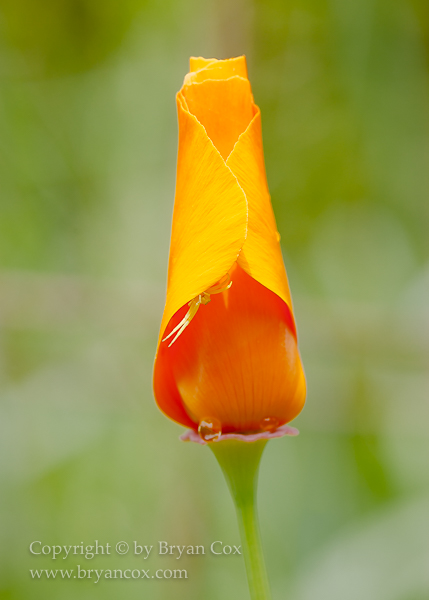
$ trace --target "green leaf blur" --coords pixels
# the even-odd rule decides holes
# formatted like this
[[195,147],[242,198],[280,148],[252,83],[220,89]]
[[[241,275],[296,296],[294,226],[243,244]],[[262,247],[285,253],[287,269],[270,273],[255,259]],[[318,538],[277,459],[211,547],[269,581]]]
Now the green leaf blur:
[[[241,556],[211,556],[210,543],[240,544],[232,503],[218,467],[207,449],[177,441],[182,429],[164,417],[154,405],[151,382],[153,359],[164,300],[174,186],[177,131],[174,95],[181,85],[191,55],[225,57],[246,53],[256,102],[261,106],[267,173],[294,301],[308,389],[307,407],[294,423],[302,435],[269,443],[261,464],[259,499],[262,532],[275,600],[423,600],[429,596],[429,402],[428,260],[429,60],[429,9],[425,0],[291,0],[183,1],[123,0],[1,0],[0,5],[0,519],[0,600],[136,599],[247,598],[246,580]],[[50,546],[115,542],[206,546],[206,556],[117,556],[56,558],[31,555],[28,545],[36,539]],[[28,569],[78,568],[89,569],[188,569],[187,580],[32,580]]]

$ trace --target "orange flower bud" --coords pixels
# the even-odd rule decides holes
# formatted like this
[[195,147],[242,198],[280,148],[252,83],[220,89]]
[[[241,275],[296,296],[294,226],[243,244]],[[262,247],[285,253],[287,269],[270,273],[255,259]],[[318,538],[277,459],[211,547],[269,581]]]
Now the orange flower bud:
[[179,140],[176,194],[173,218],[166,304],[162,321],[154,370],[154,389],[157,402],[162,411],[173,420],[192,429],[209,428],[209,439],[216,439],[218,432],[252,432],[272,430],[292,420],[302,409],[305,399],[305,379],[299,354],[290,293],[265,175],[259,108],[254,104],[244,56],[228,60],[191,58],[191,68],[177,97],[179,128]]

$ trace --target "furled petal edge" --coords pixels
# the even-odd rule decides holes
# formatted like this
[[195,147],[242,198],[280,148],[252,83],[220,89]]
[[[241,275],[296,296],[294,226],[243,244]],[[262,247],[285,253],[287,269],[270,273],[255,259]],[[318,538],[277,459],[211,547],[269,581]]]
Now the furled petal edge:
[[262,141],[260,109],[255,105],[255,115],[246,130],[240,136],[226,162],[227,166],[231,169],[246,196],[248,204],[248,228],[247,235],[238,259],[238,263],[250,276],[280,297],[288,305],[293,321],[292,302],[286,272],[283,261],[277,229],[266,179]]

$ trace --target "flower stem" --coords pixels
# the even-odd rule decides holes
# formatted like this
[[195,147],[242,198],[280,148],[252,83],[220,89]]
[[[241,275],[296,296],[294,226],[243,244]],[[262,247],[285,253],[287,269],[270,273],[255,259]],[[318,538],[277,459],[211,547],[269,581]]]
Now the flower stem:
[[265,565],[260,534],[256,503],[256,496],[258,475],[260,459],[267,440],[260,440],[252,442],[233,440],[222,440],[224,441],[210,443],[209,446],[215,455],[222,469],[235,504],[242,544],[251,600],[271,600],[271,595]]

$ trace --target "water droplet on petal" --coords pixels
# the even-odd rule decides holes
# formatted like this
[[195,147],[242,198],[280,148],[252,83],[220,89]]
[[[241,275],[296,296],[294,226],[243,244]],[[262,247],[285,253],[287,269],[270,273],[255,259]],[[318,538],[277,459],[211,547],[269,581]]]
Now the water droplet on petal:
[[198,428],[198,432],[201,438],[206,441],[214,441],[219,439],[222,433],[222,428],[221,424],[219,420],[215,418],[205,418],[200,421]]
[[279,232],[277,230],[276,235],[277,242],[280,242],[281,238],[281,236]]
[[279,419],[275,417],[265,417],[260,423],[260,427],[262,431],[265,431],[270,432],[275,430],[279,427],[280,423]]

